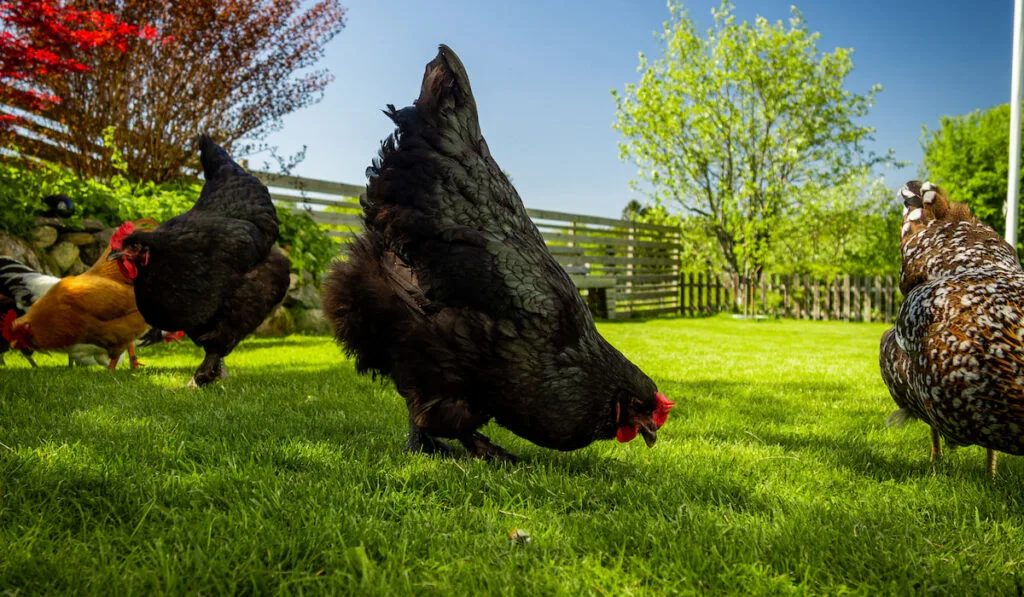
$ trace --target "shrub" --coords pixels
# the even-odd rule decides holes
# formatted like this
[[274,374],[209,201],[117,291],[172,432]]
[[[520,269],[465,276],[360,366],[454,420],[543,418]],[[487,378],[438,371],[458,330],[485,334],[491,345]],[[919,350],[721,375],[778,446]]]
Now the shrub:
[[[115,176],[107,183],[80,179],[69,170],[49,163],[36,163],[17,160],[5,160],[0,165],[0,229],[15,236],[28,237],[37,225],[36,218],[45,208],[40,199],[51,194],[62,193],[72,198],[76,206],[76,214],[69,220],[78,225],[86,218],[95,218],[112,227],[128,219],[151,218],[162,222],[191,208],[203,187],[201,182],[189,179],[157,184],[150,182],[132,182],[122,176]],[[293,213],[287,208],[278,206],[277,211],[281,224],[278,244],[288,251],[293,272],[310,271],[317,282],[337,254],[337,243],[305,213]]]

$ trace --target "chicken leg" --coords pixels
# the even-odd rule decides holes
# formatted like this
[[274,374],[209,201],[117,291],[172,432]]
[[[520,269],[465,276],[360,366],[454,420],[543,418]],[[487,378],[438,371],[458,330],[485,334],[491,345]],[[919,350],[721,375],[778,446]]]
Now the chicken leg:
[[189,388],[203,387],[213,382],[227,377],[227,371],[222,356],[211,352],[207,352],[206,356],[187,386]]
[[936,427],[931,427],[931,431],[932,443],[930,461],[934,462],[943,456],[941,444],[941,435]]
[[992,449],[988,449],[986,455],[986,467],[991,476],[995,478],[997,470],[997,463],[998,451]]
[[146,366],[142,363],[140,363],[136,355],[134,343],[128,346],[127,350],[129,357],[130,365],[131,369],[135,369]]
[[436,454],[444,456],[451,455],[452,450],[446,443],[436,438],[421,428],[415,422],[414,417],[410,411],[409,424],[409,432],[407,442],[404,449],[409,452],[422,452],[426,454]]

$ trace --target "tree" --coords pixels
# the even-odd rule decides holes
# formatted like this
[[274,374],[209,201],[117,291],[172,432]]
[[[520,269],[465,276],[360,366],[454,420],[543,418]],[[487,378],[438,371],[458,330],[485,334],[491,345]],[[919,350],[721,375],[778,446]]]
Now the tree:
[[[131,38],[151,40],[157,37],[156,29],[148,26],[140,27],[123,22],[110,14],[94,10],[79,10],[59,3],[55,0],[10,0],[0,3],[0,101],[6,108],[24,112],[43,113],[59,101],[59,97],[41,85],[43,79],[52,81],[69,73],[87,71],[88,67],[80,61],[88,52],[104,48],[124,53]],[[26,118],[15,111],[0,112],[0,131],[10,131],[13,126],[26,124]]]
[[775,226],[793,204],[795,191],[802,187],[835,185],[892,156],[878,156],[864,147],[874,130],[855,122],[867,114],[881,86],[873,86],[864,96],[844,89],[844,81],[853,68],[850,48],[823,54],[817,47],[819,34],[810,32],[795,6],[788,25],[758,17],[754,23],[737,23],[728,2],[713,12],[714,27],[701,36],[682,5],[673,3],[661,37],[665,55],[652,62],[640,54],[640,83],[627,85],[624,93],[612,92],[617,105],[617,129],[622,133],[621,156],[639,165],[639,182],[657,203],[674,203],[688,213],[701,218],[716,239],[729,270],[746,275],[759,272],[773,243]]
[[819,189],[804,188],[796,200],[796,205],[778,225],[775,231],[776,239],[768,255],[767,264],[773,273],[809,275],[817,279],[831,280],[839,274],[864,275],[898,275],[900,260],[900,228],[902,224],[902,203],[894,197],[896,192],[879,179],[873,179],[865,172],[850,179],[847,183]]
[[953,200],[966,202],[976,216],[1002,234],[1005,229],[1005,202],[1007,193],[1010,116],[1009,103],[983,110],[977,110],[965,115],[940,118],[939,128],[933,131],[923,126],[921,143],[924,154],[924,177],[943,186]]
[[167,2],[163,0],[71,0],[77,6],[105,10],[126,20],[149,22],[174,37],[169,42],[134,48],[130,56],[117,52],[98,52],[85,63],[91,68],[46,83],[65,100],[47,113],[57,124],[39,132],[60,139],[76,150],[62,160],[83,175],[105,179],[114,174],[100,138],[105,127],[114,126],[114,144],[123,151],[129,177],[160,182],[181,177],[183,168],[194,165],[194,135],[207,131],[236,155],[252,154],[267,135],[280,127],[284,116],[318,101],[333,78],[326,70],[310,70],[324,54],[324,45],[343,29],[345,11],[336,0],[323,0],[304,6],[301,0],[196,0],[192,2]]

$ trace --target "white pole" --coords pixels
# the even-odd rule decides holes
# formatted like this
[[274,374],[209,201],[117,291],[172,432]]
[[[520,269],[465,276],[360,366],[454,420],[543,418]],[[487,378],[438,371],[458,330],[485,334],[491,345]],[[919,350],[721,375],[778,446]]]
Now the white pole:
[[1018,200],[1020,181],[1021,129],[1021,99],[1022,55],[1024,51],[1024,36],[1021,31],[1024,27],[1024,0],[1014,0],[1014,11],[1013,50],[1011,85],[1011,109],[1008,186],[1006,208],[1006,224],[1005,239],[1016,248],[1019,216]]

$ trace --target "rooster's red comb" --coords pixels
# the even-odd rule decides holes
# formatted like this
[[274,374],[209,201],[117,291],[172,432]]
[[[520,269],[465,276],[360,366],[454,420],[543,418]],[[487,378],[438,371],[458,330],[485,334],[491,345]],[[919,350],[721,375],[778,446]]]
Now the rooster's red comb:
[[18,314],[13,310],[9,310],[4,316],[2,323],[2,333],[3,337],[8,343],[12,343],[15,339],[14,328],[13,326]]
[[664,424],[667,419],[669,412],[675,403],[669,400],[663,393],[655,393],[657,404],[652,419],[656,426],[660,428]]
[[134,223],[126,221],[119,227],[111,237],[109,247],[114,250],[119,250],[123,247],[123,242],[126,237],[134,232]]

